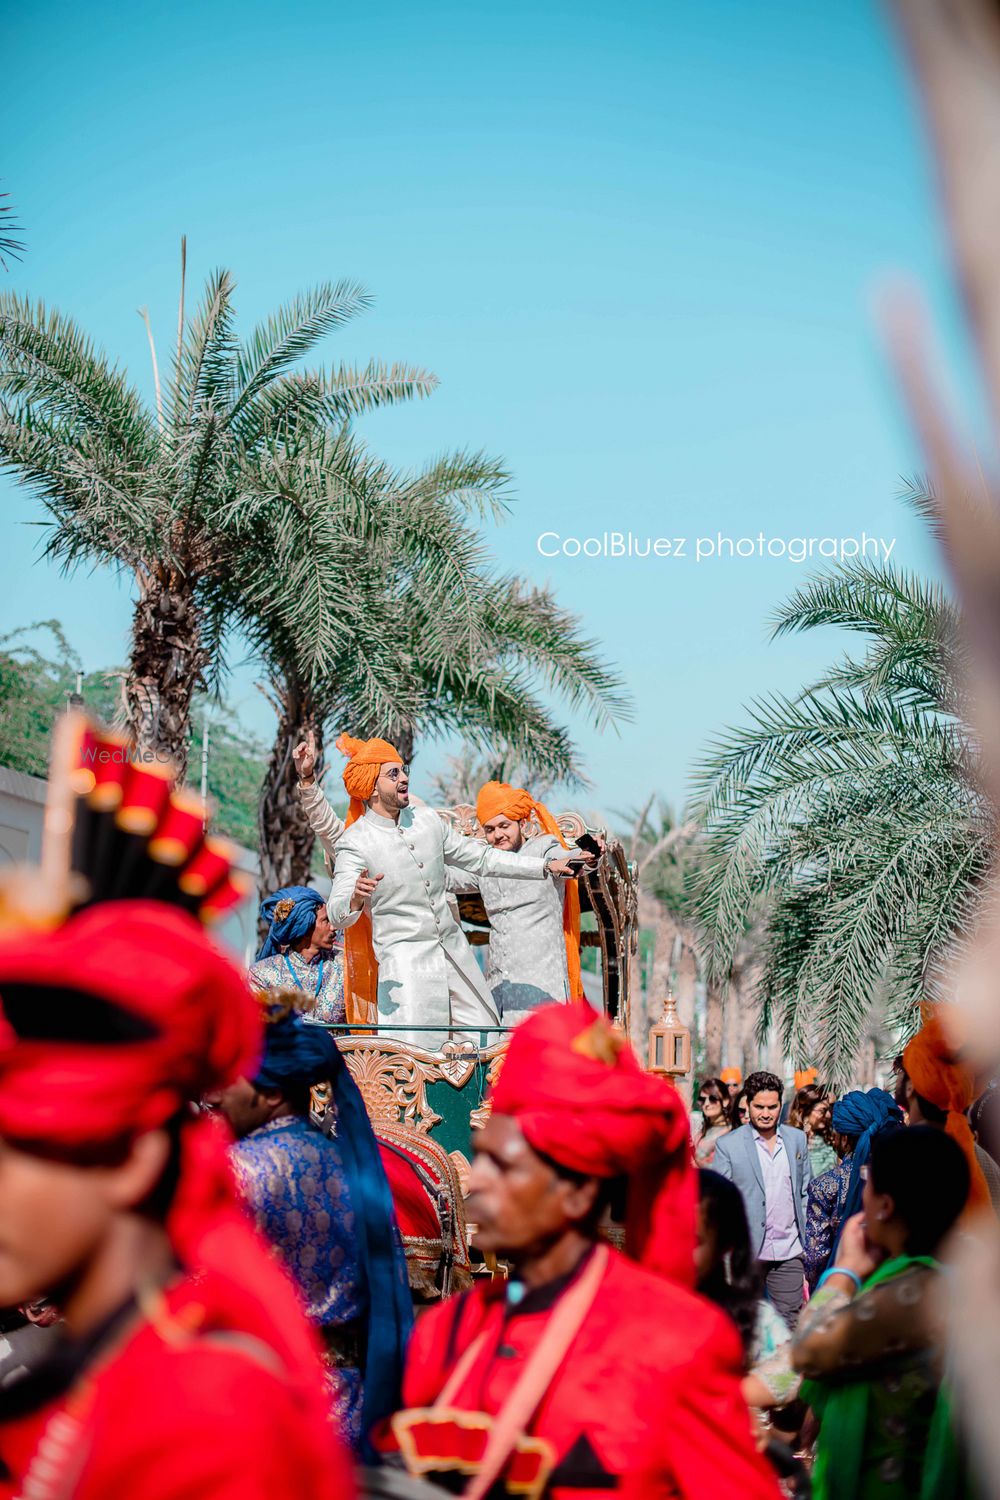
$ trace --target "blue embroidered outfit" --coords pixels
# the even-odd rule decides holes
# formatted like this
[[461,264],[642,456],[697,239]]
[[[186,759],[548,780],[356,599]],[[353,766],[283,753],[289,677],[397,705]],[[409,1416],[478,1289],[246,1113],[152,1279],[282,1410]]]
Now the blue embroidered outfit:
[[839,1238],[840,1227],[844,1220],[852,1169],[852,1158],[849,1154],[839,1163],[812,1180],[809,1185],[804,1246],[804,1272],[810,1291],[814,1290],[821,1274],[826,1268],[834,1246]]
[[[239,1188],[252,1212],[259,1231],[280,1251],[282,1260],[299,1287],[311,1319],[323,1334],[355,1322],[367,1309],[368,1292],[359,1257],[356,1220],[338,1140],[327,1136],[302,1115],[285,1115],[268,1122],[238,1141],[232,1149],[232,1162]],[[335,1395],[336,1416],[345,1433],[356,1446],[360,1433],[362,1393],[361,1369],[340,1364]]]
[[274,893],[261,904],[261,916],[271,924],[249,973],[250,984],[256,989],[267,990],[298,989],[315,1000],[315,1007],[306,1019],[324,1025],[343,1024],[346,1018],[343,953],[339,945],[326,949],[311,960],[304,959],[289,946],[310,935],[315,924],[317,910],[326,907],[323,898],[314,888],[291,885]]
[[861,1210],[863,1185],[861,1170],[870,1158],[872,1141],[882,1133],[903,1127],[903,1117],[892,1096],[883,1090],[872,1088],[866,1092],[850,1091],[834,1104],[832,1112],[832,1129],[852,1139],[854,1149],[840,1164],[825,1172],[810,1185],[807,1212],[807,1234],[804,1256],[806,1277],[810,1287],[815,1287],[820,1275],[832,1261],[845,1221]]
[[252,1082],[261,1090],[278,1090],[286,1097],[322,1081],[331,1083],[332,1098],[324,1126],[315,1125],[304,1113],[280,1115],[238,1141],[232,1149],[236,1176],[261,1230],[278,1251],[300,1288],[309,1312],[336,1357],[335,1414],[349,1440],[366,1456],[372,1456],[366,1438],[373,1425],[398,1407],[405,1345],[412,1325],[412,1308],[405,1257],[382,1160],[361,1095],[330,1033],[292,1011],[273,1013],[265,1030],[264,1057]]
[[304,1017],[304,1021],[336,1026],[345,1022],[344,971],[342,951],[338,946],[323,951],[317,958],[307,961],[291,950],[255,962],[249,969],[249,977],[252,987],[262,990],[287,990],[293,987],[316,999],[315,1009]]

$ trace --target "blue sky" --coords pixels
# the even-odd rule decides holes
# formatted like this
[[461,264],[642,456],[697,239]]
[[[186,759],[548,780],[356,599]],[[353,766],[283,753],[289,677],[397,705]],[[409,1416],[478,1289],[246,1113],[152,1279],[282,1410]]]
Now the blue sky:
[[[190,287],[219,263],[235,272],[246,327],[295,290],[326,277],[357,276],[376,295],[375,309],[327,344],[327,358],[402,358],[435,370],[442,386],[430,401],[367,419],[364,433],[391,460],[408,464],[460,445],[501,453],[515,472],[517,500],[510,519],[492,538],[498,564],[550,584],[624,672],[638,708],[618,737],[573,721],[595,788],[583,801],[609,810],[634,805],[655,789],[678,803],[698,749],[754,695],[797,688],[841,650],[834,633],[767,643],[766,616],[810,571],[786,560],[692,560],[695,537],[895,537],[894,562],[923,570],[934,561],[919,525],[895,500],[899,477],[919,464],[889,380],[871,313],[873,291],[888,272],[904,268],[926,284],[938,315],[953,320],[920,129],[894,40],[876,6],[757,3],[506,3],[355,6],[215,0],[156,7],[38,1],[7,18],[5,182],[26,228],[28,254],[5,280],[68,311],[150,389],[141,306],[147,303],[164,353],[176,321],[179,235],[188,234]],[[120,662],[130,614],[127,590],[104,572],[65,580],[36,557],[38,507],[6,480],[0,630],[56,615],[90,669]],[[583,538],[614,530],[689,540],[685,558],[635,561],[539,556],[538,534]],[[266,734],[269,714],[247,670],[235,676],[231,692],[247,722]]]

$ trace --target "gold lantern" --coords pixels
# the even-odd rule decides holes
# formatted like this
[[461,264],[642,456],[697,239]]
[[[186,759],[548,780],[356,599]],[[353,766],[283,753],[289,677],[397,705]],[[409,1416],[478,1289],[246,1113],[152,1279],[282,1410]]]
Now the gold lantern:
[[682,1025],[678,1016],[676,1000],[672,991],[668,989],[660,1021],[649,1030],[648,1071],[673,1077],[685,1076],[689,1073],[691,1065],[691,1039],[689,1029]]

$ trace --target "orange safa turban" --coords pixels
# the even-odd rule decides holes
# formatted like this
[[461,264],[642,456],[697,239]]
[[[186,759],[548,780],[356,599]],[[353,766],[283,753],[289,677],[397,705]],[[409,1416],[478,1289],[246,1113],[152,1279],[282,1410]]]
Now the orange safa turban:
[[903,1067],[917,1094],[938,1108],[947,1111],[946,1131],[958,1144],[966,1157],[970,1172],[969,1208],[989,1206],[990,1198],[987,1183],[976,1156],[974,1136],[965,1114],[975,1095],[974,1079],[968,1069],[958,1060],[939,1016],[932,1013],[903,1051]]
[[[478,822],[483,826],[500,816],[521,822],[534,814],[543,830],[557,839],[564,849],[568,847],[556,820],[544,804],[537,802],[525,788],[516,787],[500,781],[489,781],[480,790],[475,804]],[[569,881],[564,892],[563,927],[567,958],[570,997],[576,999],[583,996],[580,959],[580,904],[579,891],[575,881]]]
[[567,1169],[604,1179],[627,1178],[626,1249],[648,1269],[685,1284],[692,1285],[697,1185],[690,1159],[687,1111],[673,1086],[643,1070],[626,1039],[585,1003],[539,1006],[514,1030],[504,1064],[491,1093],[493,1112],[514,1117],[531,1147]]
[[336,741],[336,748],[349,758],[343,772],[343,781],[352,803],[347,822],[352,824],[362,813],[364,808],[353,806],[367,801],[371,798],[382,764],[402,764],[402,759],[395,747],[383,739],[375,738],[362,741],[343,732]]
[[[355,923],[345,929],[345,1002],[348,1022],[352,1024],[374,1024],[377,1020],[377,999],[378,967],[374,954],[370,913],[364,909]],[[336,747],[349,758],[343,772],[343,782],[351,800],[346,821],[348,827],[363,815],[365,802],[371,798],[381,767],[386,764],[403,764],[402,759],[395,747],[383,739],[359,740],[343,732],[336,741]]]

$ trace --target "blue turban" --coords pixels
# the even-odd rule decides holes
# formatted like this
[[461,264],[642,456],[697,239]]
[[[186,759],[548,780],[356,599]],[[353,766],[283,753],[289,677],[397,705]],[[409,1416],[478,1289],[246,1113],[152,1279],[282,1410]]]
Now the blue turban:
[[286,1085],[312,1086],[322,1081],[332,1080],[343,1064],[340,1052],[332,1036],[323,1026],[308,1023],[294,1010],[265,1025],[263,1057],[253,1081],[261,1088],[283,1090]]
[[359,1260],[369,1290],[363,1376],[362,1451],[367,1462],[376,1458],[366,1438],[373,1426],[400,1408],[404,1356],[414,1317],[404,1250],[398,1228],[392,1197],[375,1134],[359,1089],[332,1035],[324,1026],[307,1022],[292,1009],[265,1025],[263,1057],[253,1081],[259,1088],[283,1090],[286,1085],[311,1086],[322,1081],[331,1082],[339,1148],[351,1205],[356,1219]]
[[[319,892],[312,888],[301,886],[290,886],[278,890],[263,901],[260,910],[260,916],[271,924],[262,945],[256,956],[256,962],[278,953],[280,949],[305,937],[310,933],[315,922],[316,909],[327,905]],[[291,902],[291,910],[286,912],[283,906],[283,916],[279,918],[276,911],[279,903]]]
[[850,1091],[834,1104],[832,1111],[832,1126],[835,1131],[857,1138],[852,1157],[850,1179],[841,1219],[841,1232],[846,1220],[861,1210],[863,1186],[860,1171],[870,1158],[872,1140],[880,1135],[903,1126],[903,1115],[890,1093],[873,1087],[866,1092]]

